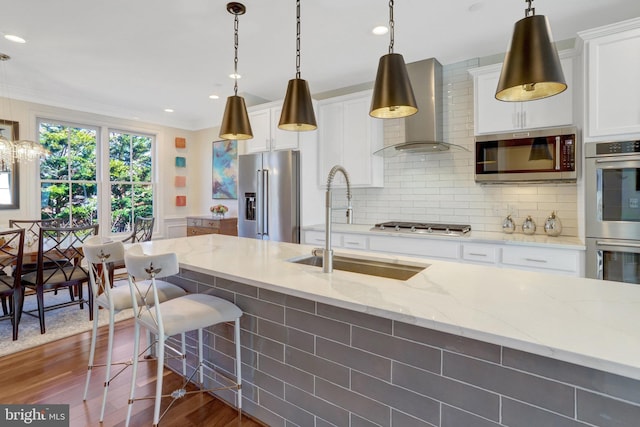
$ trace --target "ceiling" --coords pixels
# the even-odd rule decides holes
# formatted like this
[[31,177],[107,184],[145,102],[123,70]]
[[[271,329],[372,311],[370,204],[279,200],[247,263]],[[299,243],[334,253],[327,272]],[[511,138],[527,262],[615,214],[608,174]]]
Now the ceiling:
[[[2,15],[0,33],[19,35],[28,41],[23,45],[0,38],[0,52],[10,55],[12,59],[0,65],[0,96],[124,118],[194,130],[219,126],[227,95],[233,94],[233,80],[227,76],[233,71],[233,16],[226,11],[226,1],[218,0],[92,0],[0,0]],[[308,0],[301,3],[301,76],[308,81],[313,95],[374,80],[379,57],[388,52],[389,35],[375,36],[370,32],[374,26],[388,23],[388,2],[384,0]],[[398,0],[395,4],[395,53],[402,53],[407,63],[435,56],[444,65],[472,58],[500,54],[506,50],[515,21],[524,17],[525,0]],[[287,81],[295,76],[295,0],[245,0],[247,13],[239,17],[239,94],[245,96],[249,104],[258,100],[276,100],[284,97]],[[555,40],[571,39],[579,31],[640,16],[640,2],[636,0],[536,0],[537,13],[548,16]],[[209,98],[213,92],[221,96],[217,101]]]

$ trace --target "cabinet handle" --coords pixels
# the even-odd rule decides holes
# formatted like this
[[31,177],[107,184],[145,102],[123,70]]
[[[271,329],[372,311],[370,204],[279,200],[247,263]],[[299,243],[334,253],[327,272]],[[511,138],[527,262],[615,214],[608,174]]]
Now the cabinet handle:
[[525,258],[525,261],[541,263],[547,263],[547,260],[537,259],[529,258]]
[[317,242],[322,242],[322,243],[326,241],[326,239],[319,238],[315,238],[317,239],[313,239]]
[[344,243],[354,245],[358,245],[359,247],[360,243],[360,242],[351,241],[347,241]]
[[468,255],[475,256],[486,257],[487,255],[488,254],[478,253],[470,253],[472,252],[468,253]]
[[522,126],[523,128],[527,126],[527,119],[526,112],[525,110],[522,114]]

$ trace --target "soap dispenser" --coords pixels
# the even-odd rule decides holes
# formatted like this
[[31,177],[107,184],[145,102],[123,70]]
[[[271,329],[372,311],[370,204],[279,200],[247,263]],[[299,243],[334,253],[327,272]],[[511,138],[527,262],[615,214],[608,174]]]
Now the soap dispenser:
[[554,210],[546,220],[544,226],[545,233],[549,236],[553,236],[554,237],[560,235],[562,230],[562,225],[560,219],[556,216],[556,212]]

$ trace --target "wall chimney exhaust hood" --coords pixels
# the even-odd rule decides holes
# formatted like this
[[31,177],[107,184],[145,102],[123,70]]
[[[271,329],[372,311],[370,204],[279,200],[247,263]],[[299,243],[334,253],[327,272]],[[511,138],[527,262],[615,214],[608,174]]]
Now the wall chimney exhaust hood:
[[454,149],[470,151],[464,147],[454,144],[443,142],[443,92],[442,65],[434,58],[424,60],[407,64],[407,68],[418,106],[418,113],[402,119],[405,132],[405,142],[388,146],[373,153],[386,157],[404,154],[421,154],[446,152]]

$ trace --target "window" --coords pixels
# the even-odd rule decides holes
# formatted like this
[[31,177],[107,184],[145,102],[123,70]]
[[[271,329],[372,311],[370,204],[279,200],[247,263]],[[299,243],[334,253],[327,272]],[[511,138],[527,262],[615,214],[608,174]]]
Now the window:
[[115,233],[131,230],[134,218],[142,216],[147,217],[153,216],[152,156],[152,137],[115,131],[109,131],[109,161],[111,212],[111,231]]
[[[102,230],[109,230],[113,233],[130,232],[136,217],[154,215],[153,202],[154,198],[152,149],[155,140],[153,136],[131,132],[65,123],[42,119],[38,121],[39,140],[52,153],[40,163],[42,219],[57,218],[68,224],[100,223]],[[108,146],[104,148],[100,141],[108,140]]]
[[90,224],[98,221],[98,196],[97,192],[98,186],[96,173],[97,167],[97,128],[86,127],[39,121],[39,140],[52,154],[41,161],[40,167],[42,219],[56,218],[67,224]]

